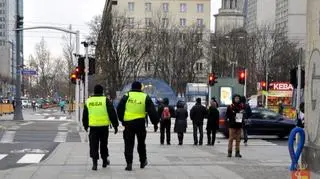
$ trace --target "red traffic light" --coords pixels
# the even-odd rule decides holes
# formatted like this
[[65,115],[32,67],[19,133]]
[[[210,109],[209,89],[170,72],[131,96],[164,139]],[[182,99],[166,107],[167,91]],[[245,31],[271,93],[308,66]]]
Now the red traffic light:
[[209,78],[208,82],[209,86],[215,86],[213,85],[218,82],[216,80],[217,78],[215,75],[215,73],[211,73],[209,74]]
[[245,72],[241,72],[240,74],[240,78],[245,78]]
[[262,87],[266,87],[266,82],[262,82],[261,86],[262,84]]

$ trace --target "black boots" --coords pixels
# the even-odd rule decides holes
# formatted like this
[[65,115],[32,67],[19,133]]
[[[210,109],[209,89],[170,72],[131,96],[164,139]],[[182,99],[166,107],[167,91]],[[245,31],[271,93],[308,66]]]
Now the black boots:
[[242,156],[238,150],[235,155],[235,157],[241,158]]
[[145,168],[146,165],[148,165],[148,163],[146,159],[145,162],[140,163],[140,167],[141,169]]
[[232,157],[232,151],[228,151],[228,153],[227,157],[230,157],[228,158]]
[[132,164],[127,164],[126,168],[124,169],[127,171],[132,171]]
[[108,166],[106,165],[110,165],[110,161],[108,159],[104,159],[103,162],[102,167],[105,168]]
[[97,166],[98,160],[96,159],[92,159],[93,163],[92,170],[96,170],[95,171],[97,170]]

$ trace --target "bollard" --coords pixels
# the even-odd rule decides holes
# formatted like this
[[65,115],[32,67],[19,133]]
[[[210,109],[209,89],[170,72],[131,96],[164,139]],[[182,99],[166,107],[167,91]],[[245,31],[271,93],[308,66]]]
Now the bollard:
[[[291,161],[290,171],[296,171],[298,166],[298,162],[304,146],[305,140],[305,133],[303,129],[299,127],[295,127],[290,133],[288,141],[288,146],[289,152],[291,159],[292,163]],[[300,136],[299,137],[297,140],[299,139],[297,146],[297,149],[295,153],[294,148],[294,141],[296,134]]]

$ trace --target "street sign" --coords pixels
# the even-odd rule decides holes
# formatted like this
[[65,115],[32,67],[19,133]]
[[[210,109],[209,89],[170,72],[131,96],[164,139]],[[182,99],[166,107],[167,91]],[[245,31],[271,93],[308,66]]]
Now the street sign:
[[[22,75],[37,75],[37,71],[33,70],[22,70],[21,73],[22,71]],[[20,73],[20,71],[17,71],[17,73]]]

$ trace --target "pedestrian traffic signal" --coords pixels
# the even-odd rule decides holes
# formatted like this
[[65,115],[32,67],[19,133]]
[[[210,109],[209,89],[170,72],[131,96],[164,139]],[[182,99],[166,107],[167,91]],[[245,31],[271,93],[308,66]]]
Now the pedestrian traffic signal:
[[216,73],[210,73],[209,76],[208,82],[209,86],[215,86],[213,85],[218,82],[216,80],[217,78],[215,74]]
[[246,76],[245,70],[241,70],[239,73],[238,80],[239,84],[243,84],[244,85],[245,84]]

